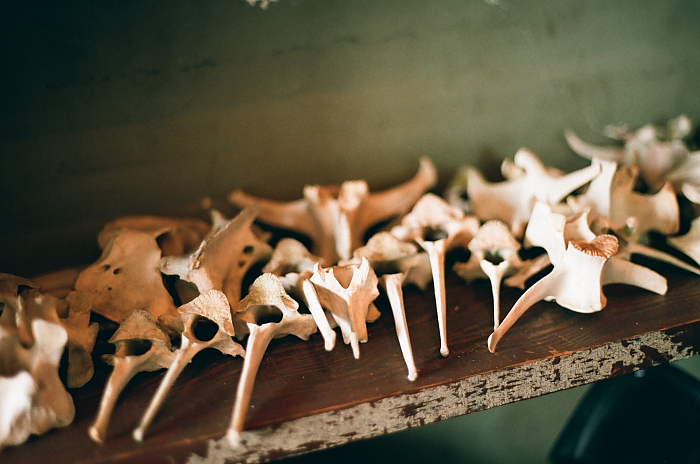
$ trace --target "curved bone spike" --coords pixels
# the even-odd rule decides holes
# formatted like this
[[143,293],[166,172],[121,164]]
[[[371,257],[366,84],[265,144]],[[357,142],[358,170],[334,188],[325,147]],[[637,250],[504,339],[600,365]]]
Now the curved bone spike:
[[480,262],[480,267],[490,280],[493,299],[493,308],[494,330],[499,326],[500,320],[500,289],[501,281],[509,266],[509,261],[503,261],[497,265],[495,265],[485,259]]
[[670,237],[668,240],[670,244],[694,260],[695,262],[700,263],[700,218],[695,218],[691,224],[690,230],[684,235],[676,237]]
[[142,361],[141,357],[115,357],[113,370],[106,385],[100,404],[97,416],[93,424],[88,431],[90,438],[94,441],[101,444],[105,438],[108,425],[116,402],[124,388],[135,375],[140,372]]
[[579,155],[588,159],[599,159],[607,161],[622,162],[625,156],[624,149],[620,148],[606,147],[597,146],[583,141],[571,130],[565,130],[565,137],[570,148]]
[[650,269],[623,259],[613,257],[604,265],[601,281],[601,285],[613,284],[618,283],[637,286],[658,294],[663,295],[667,293],[667,281],[664,277]]
[[600,166],[595,163],[590,166],[574,171],[559,178],[549,180],[546,191],[536,195],[537,199],[546,201],[551,204],[556,204],[573,191],[589,182],[599,175],[600,171]]
[[417,242],[427,253],[430,261],[434,290],[440,338],[440,352],[443,357],[449,356],[449,349],[447,344],[446,315],[445,272],[444,273],[445,257],[445,240],[441,239],[433,242],[418,239]]
[[332,330],[322,307],[319,301],[318,296],[312,284],[308,279],[304,279],[301,284],[303,298],[324,340],[324,347],[326,351],[332,351],[335,345],[336,339],[336,333]]
[[402,284],[405,276],[402,274],[392,274],[382,276],[382,282],[386,290],[390,305],[394,318],[397,336],[405,363],[408,371],[408,380],[413,381],[417,378],[417,370],[415,364],[405,313],[402,288]]
[[558,277],[556,273],[552,272],[534,284],[518,299],[505,318],[488,338],[488,348],[491,353],[495,352],[497,345],[502,338],[521,316],[536,303],[550,295],[551,293],[550,289],[553,285]]
[[634,242],[630,242],[628,246],[628,252],[635,254],[639,254],[670,264],[679,268],[700,276],[700,269],[665,252]]
[[261,327],[255,324],[247,323],[250,334],[246,346],[246,355],[238,384],[231,422],[226,434],[229,443],[231,447],[237,447],[240,443],[240,436],[243,430],[247,411],[249,406],[255,380],[262,358],[269,344],[276,332],[276,328],[271,324],[263,324]]
[[192,359],[196,354],[208,346],[210,343],[201,343],[193,342],[183,335],[180,349],[177,351],[174,359],[167,371],[138,426],[133,433],[134,440],[141,442],[147,430],[168,394],[170,389],[184,368]]

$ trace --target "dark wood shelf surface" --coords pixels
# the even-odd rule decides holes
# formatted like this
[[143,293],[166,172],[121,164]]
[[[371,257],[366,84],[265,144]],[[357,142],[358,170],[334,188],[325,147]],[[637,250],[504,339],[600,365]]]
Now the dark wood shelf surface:
[[[393,319],[385,303],[379,305],[384,315],[369,328],[369,342],[361,346],[361,358],[354,361],[350,348],[339,341],[333,352],[324,352],[321,336],[316,333],[308,343],[290,338],[274,341],[260,367],[241,449],[231,450],[222,436],[228,424],[242,361],[207,352],[201,353],[180,377],[142,444],[132,441],[131,434],[165,371],[138,375],[128,386],[114,412],[105,445],[95,445],[86,432],[94,417],[108,370],[100,367],[94,379],[82,389],[73,391],[77,409],[75,423],[2,452],[0,459],[4,464],[47,462],[54,464],[120,462],[138,463],[253,462],[272,460],[397,431],[584,384],[647,367],[694,356],[700,347],[700,283],[695,276],[653,262],[651,266],[669,278],[669,294],[661,297],[633,287],[607,286],[608,306],[593,316],[574,313],[551,303],[541,302],[531,309],[502,340],[495,354],[488,353],[485,342],[492,329],[490,289],[487,280],[468,286],[450,273],[447,286],[449,358],[441,358],[432,293],[407,288],[405,297],[407,315],[419,377],[415,382],[409,382],[395,335]],[[515,289],[503,288],[502,306],[505,313],[521,292]]]

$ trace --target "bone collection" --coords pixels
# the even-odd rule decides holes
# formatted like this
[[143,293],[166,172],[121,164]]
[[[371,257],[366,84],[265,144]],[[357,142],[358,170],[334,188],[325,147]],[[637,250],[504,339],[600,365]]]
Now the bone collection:
[[[88,382],[94,373],[92,354],[99,326],[91,320],[91,311],[120,325],[109,341],[116,350],[104,360],[113,366],[89,436],[99,444],[108,438],[109,420],[121,391],[138,372],[167,370],[153,398],[133,432],[133,439],[142,442],[177,378],[198,352],[210,348],[244,360],[227,435],[230,445],[238,447],[259,366],[271,339],[292,335],[305,341],[318,330],[328,352],[336,346],[336,326],[355,358],[360,358],[360,344],[368,341],[370,324],[382,315],[374,303],[381,291],[387,295],[409,381],[418,377],[404,305],[403,288],[409,284],[434,293],[440,355],[449,356],[445,285],[445,256],[451,249],[471,252],[467,261],[455,263],[453,270],[466,281],[489,278],[492,291],[494,329],[486,344],[492,353],[525,311],[543,299],[575,312],[593,313],[606,307],[604,286],[613,282],[631,285],[662,295],[668,290],[665,277],[631,260],[632,255],[643,255],[700,275],[700,246],[700,152],[692,152],[686,142],[693,125],[682,115],[663,127],[648,125],[634,131],[624,127],[608,127],[607,134],[620,142],[615,147],[593,147],[568,130],[565,137],[573,151],[590,160],[590,166],[568,173],[545,166],[535,154],[523,148],[501,165],[504,181],[488,182],[474,166],[460,169],[442,198],[427,192],[438,180],[434,164],[424,157],[414,178],[383,192],[371,192],[365,181],[347,181],[338,186],[305,186],[301,200],[279,203],[234,190],[228,199],[242,211],[229,220],[213,209],[210,221],[143,216],[123,217],[107,224],[97,237],[103,255],[90,266],[47,274],[31,280],[0,273],[0,448],[24,442],[29,436],[71,424],[76,409],[65,387],[76,388]],[[269,235],[255,226],[254,221],[306,235],[313,245],[311,251],[294,238],[282,238],[271,248]],[[499,295],[501,284],[526,290],[502,319]],[[648,233],[668,235],[667,243],[691,259],[687,261],[648,245]],[[247,289],[242,288],[245,276],[260,263],[263,271]],[[58,367],[64,348],[68,353],[67,379],[59,378]],[[525,260],[521,250],[537,246],[545,251]],[[367,232],[379,223],[389,223],[364,242]],[[175,276],[173,288],[165,288],[163,275]],[[681,217],[679,201],[685,204],[693,217]],[[529,280],[551,266],[551,270],[527,288]],[[686,233],[677,235],[686,219],[690,225]],[[298,311],[302,302],[309,313]]]

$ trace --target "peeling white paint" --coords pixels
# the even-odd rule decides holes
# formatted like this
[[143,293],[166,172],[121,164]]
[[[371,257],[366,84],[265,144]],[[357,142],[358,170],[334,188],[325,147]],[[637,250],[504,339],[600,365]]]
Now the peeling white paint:
[[[430,388],[416,393],[390,397],[371,403],[364,403],[341,410],[300,418],[281,424],[243,433],[241,448],[231,450],[225,438],[208,441],[207,457],[192,455],[186,463],[193,464],[256,463],[335,446],[350,442],[395,432],[505,404],[608,378],[621,368],[633,369],[688,358],[694,354],[692,348],[673,341],[670,336],[662,332],[655,332],[627,341],[614,343],[489,374],[474,376],[451,384]],[[659,354],[660,359],[649,359],[645,351]]]

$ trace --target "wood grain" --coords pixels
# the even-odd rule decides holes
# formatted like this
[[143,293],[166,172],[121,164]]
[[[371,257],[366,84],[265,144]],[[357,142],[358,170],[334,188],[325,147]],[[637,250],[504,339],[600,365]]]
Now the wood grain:
[[[231,450],[221,438],[228,423],[242,362],[205,351],[181,375],[143,444],[133,442],[130,435],[164,373],[140,374],[126,390],[115,411],[105,445],[97,446],[88,439],[86,429],[93,420],[107,369],[100,368],[95,379],[74,394],[77,410],[75,423],[2,453],[3,464],[38,462],[49,458],[53,463],[153,462],[186,463],[260,462],[337,445],[453,417],[579,385],[638,369],[693,356],[700,345],[700,287],[693,276],[653,263],[653,267],[669,277],[669,293],[662,297],[632,287],[606,286],[608,306],[599,314],[585,315],[570,312],[550,303],[539,303],[524,316],[503,339],[496,354],[487,353],[486,339],[491,330],[490,286],[484,281],[467,287],[452,274],[448,279],[448,339],[452,355],[440,358],[439,341],[432,294],[409,289],[406,295],[407,313],[419,376],[415,382],[408,382],[389,309],[382,303],[383,317],[369,328],[369,342],[361,346],[361,360],[353,360],[350,348],[341,344],[327,353],[318,334],[308,342],[291,339],[275,340],[261,366],[240,450]],[[504,288],[503,307],[509,308],[521,291]]]

